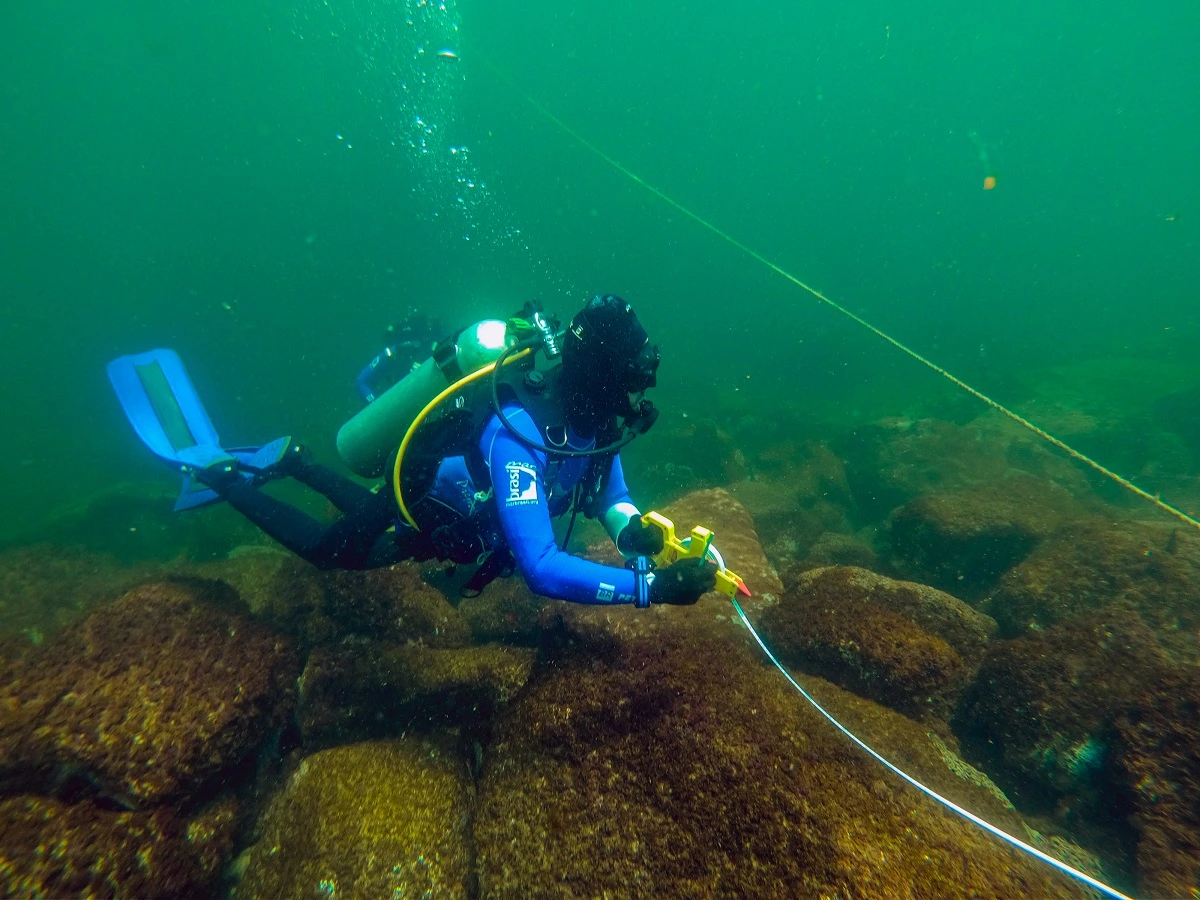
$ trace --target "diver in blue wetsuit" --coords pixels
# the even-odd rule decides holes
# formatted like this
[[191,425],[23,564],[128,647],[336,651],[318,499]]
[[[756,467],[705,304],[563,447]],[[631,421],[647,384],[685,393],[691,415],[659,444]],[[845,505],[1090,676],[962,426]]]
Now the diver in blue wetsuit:
[[386,330],[386,345],[361,371],[355,380],[358,391],[366,402],[370,403],[407,375],[427,357],[435,345],[436,339],[444,333],[437,320],[414,309],[408,309],[399,321],[388,326]]
[[[601,565],[565,553],[556,542],[551,519],[570,511],[599,519],[627,560],[650,556],[662,549],[662,535],[644,525],[627,489],[617,450],[652,424],[657,413],[642,394],[655,384],[660,355],[629,305],[616,295],[594,297],[552,343],[562,358],[543,370],[531,364],[508,366],[503,353],[492,376],[491,403],[433,426],[422,448],[406,453],[404,495],[413,498],[411,515],[397,491],[374,492],[310,460],[303,447],[292,444],[276,463],[250,477],[229,460],[191,473],[284,546],[321,568],[365,569],[389,565],[404,559],[434,559],[480,564],[467,588],[473,594],[494,577],[519,570],[535,593],[581,603],[694,603],[715,585],[715,566],[686,559],[656,572]],[[328,497],[343,515],[327,526],[257,489],[265,480],[290,476]],[[398,468],[394,451],[389,466]]]

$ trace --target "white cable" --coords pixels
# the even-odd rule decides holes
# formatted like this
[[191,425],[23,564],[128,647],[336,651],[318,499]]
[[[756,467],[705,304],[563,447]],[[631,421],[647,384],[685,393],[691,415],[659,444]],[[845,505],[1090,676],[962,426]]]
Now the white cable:
[[736,598],[731,598],[737,614],[765,654],[799,693],[825,718],[857,745],[890,770],[927,796],[1009,844],[1041,860],[1069,876],[1078,880],[1116,900],[1131,900],[1133,899],[1091,876],[1065,863],[993,825],[921,783],[888,760],[855,735],[826,710],[797,682],[772,653],[749,621]]

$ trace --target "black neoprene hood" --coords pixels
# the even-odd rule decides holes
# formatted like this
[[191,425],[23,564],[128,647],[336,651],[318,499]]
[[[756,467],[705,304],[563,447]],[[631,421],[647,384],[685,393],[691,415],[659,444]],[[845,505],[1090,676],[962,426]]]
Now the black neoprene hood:
[[624,391],[638,393],[654,385],[659,356],[656,346],[649,345],[647,333],[629,304],[617,295],[597,295],[573,318],[565,342],[563,363],[571,375],[587,379],[590,383],[609,382]]

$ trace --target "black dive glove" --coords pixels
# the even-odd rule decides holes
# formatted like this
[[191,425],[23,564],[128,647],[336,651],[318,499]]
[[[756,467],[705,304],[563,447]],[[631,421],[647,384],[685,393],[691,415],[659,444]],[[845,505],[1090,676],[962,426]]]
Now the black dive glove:
[[649,597],[652,604],[659,603],[682,605],[694,605],[702,595],[714,589],[716,584],[716,566],[697,559],[686,559],[657,570],[649,591]]
[[657,527],[645,525],[639,517],[635,516],[628,523],[622,531],[618,534],[616,544],[622,555],[627,557],[640,556],[654,556],[662,551],[664,547],[663,533]]

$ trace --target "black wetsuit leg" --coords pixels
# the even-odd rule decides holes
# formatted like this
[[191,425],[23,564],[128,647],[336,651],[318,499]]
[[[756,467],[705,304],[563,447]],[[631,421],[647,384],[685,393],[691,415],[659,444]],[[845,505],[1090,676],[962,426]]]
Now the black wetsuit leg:
[[328,497],[344,514],[327,526],[292,506],[261,492],[246,481],[239,480],[221,491],[221,496],[232,506],[271,537],[320,569],[367,569],[389,565],[409,556],[388,529],[396,520],[396,503],[388,492],[374,493],[326,468],[324,475],[315,471],[325,467],[310,465],[301,480],[319,490],[330,485],[335,492]]
[[376,494],[360,484],[323,465],[308,463],[301,467],[291,476],[329,499],[340,512],[347,513],[372,502]]

